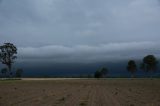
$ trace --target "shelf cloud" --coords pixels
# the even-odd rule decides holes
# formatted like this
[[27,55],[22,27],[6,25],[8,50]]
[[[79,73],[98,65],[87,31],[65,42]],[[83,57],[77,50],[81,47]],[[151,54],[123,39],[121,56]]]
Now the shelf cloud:
[[0,0],[0,43],[9,42],[14,43],[18,48],[19,60],[32,61],[42,60],[58,62],[87,62],[108,61],[119,60],[123,59],[136,58],[140,58],[147,54],[154,54],[159,56],[159,52],[160,30],[160,13],[159,15],[160,7],[160,0],[111,0],[45,0]]
[[59,62],[68,63],[87,63],[101,62],[108,61],[114,61],[130,59],[140,59],[144,56],[148,54],[155,54],[158,56],[160,56],[159,51],[160,53],[159,43],[151,42],[149,42],[145,41],[147,42],[142,42],[116,43],[112,43],[99,45],[95,46],[81,45],[69,47],[67,46],[56,45],[44,46],[35,48],[31,47],[19,48],[19,57],[21,61],[40,61],[38,60],[45,61]]

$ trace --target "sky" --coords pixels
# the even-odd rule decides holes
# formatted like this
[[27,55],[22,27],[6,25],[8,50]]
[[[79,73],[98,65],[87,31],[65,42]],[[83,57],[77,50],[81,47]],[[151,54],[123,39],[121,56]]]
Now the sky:
[[160,13],[160,0],[0,0],[0,45],[6,42],[10,42],[16,45],[18,49],[18,62],[38,62],[40,61],[56,63],[85,63],[112,62],[120,60],[135,59],[142,59],[145,55],[152,54],[157,55],[155,56],[160,57]]

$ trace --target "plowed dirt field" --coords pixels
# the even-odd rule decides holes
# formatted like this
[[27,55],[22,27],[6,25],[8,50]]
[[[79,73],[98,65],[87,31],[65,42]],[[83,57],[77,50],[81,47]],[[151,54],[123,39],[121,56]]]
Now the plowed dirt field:
[[104,79],[100,80],[94,79],[65,79],[61,80],[57,79],[58,80],[30,80],[8,81],[0,81],[0,106],[160,106],[160,79]]

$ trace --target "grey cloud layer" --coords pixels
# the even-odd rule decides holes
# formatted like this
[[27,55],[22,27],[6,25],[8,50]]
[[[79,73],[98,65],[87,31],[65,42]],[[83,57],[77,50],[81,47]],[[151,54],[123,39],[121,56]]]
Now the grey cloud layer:
[[160,33],[160,13],[159,15],[160,8],[160,4],[159,0],[111,0],[63,0],[5,0],[0,1],[0,35],[1,37],[0,42],[4,42],[9,41],[15,43],[19,46],[30,46],[57,45],[67,45],[71,46],[76,45],[97,45],[106,43],[119,42],[128,42],[155,41],[159,41],[160,37],[159,35]]
[[134,58],[142,58],[142,56],[149,54],[155,54],[159,57],[160,49],[158,45],[160,40],[160,12],[160,0],[0,0],[0,40],[1,44],[5,42],[11,42],[15,44],[19,47],[19,59],[23,61],[39,60],[43,60],[61,62],[87,62],[119,60],[123,59]]
[[130,59],[140,59],[149,54],[154,54],[158,57],[160,56],[159,51],[160,53],[159,43],[151,42],[131,42],[129,43],[112,43],[96,46],[92,46],[82,45],[70,47],[54,45],[47,46],[36,48],[29,47],[25,48],[19,48],[19,59],[23,61],[28,61],[26,60],[33,61],[31,60],[37,61],[41,60],[45,61],[60,62],[68,62],[66,63],[75,62],[81,62],[83,63],[88,62],[86,63],[109,61],[121,60]]

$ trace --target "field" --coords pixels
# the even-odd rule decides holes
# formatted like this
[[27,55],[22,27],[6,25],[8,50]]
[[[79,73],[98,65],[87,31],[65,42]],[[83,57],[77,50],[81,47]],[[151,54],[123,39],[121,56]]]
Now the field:
[[36,80],[32,79],[28,80],[24,79],[24,80],[15,80],[4,81],[0,81],[0,106],[160,106],[160,79],[103,79],[99,80],[95,79],[62,79]]

